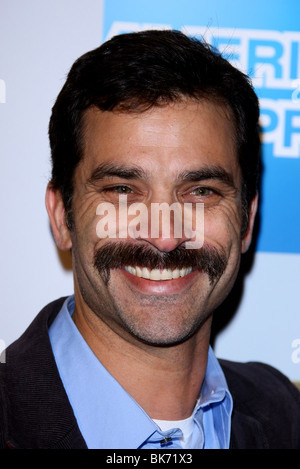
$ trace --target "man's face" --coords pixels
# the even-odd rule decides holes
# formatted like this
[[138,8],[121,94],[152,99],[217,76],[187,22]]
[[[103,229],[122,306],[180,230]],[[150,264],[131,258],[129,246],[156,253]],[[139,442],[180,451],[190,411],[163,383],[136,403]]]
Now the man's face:
[[[197,103],[191,101],[160,107],[141,113],[102,112],[93,108],[88,110],[85,117],[84,157],[75,172],[73,206],[74,228],[71,234],[75,289],[75,299],[113,331],[127,340],[160,345],[172,345],[198,333],[202,324],[210,318],[212,312],[223,300],[230,290],[237,275],[242,247],[241,240],[241,174],[237,159],[233,125],[224,109],[219,106],[204,100]],[[127,195],[127,204],[141,203],[150,209],[153,203],[171,203],[190,204],[194,209],[198,203],[204,205],[204,244],[202,251],[217,253],[223,262],[220,272],[210,276],[204,268],[186,267],[180,273],[174,265],[162,274],[162,270],[150,270],[151,259],[166,253],[170,254],[185,247],[190,235],[182,231],[182,237],[164,236],[160,231],[158,237],[151,237],[151,217],[149,216],[149,232],[133,237],[98,238],[97,227],[100,217],[97,213],[97,207],[104,202],[114,205],[118,219],[120,194]],[[104,257],[118,255],[107,249],[120,247],[125,251],[126,265],[114,264],[107,276],[101,266]],[[134,256],[137,247],[139,251],[146,251],[145,257]],[[192,256],[196,256],[196,250],[191,250]],[[177,260],[180,265],[180,255]]]

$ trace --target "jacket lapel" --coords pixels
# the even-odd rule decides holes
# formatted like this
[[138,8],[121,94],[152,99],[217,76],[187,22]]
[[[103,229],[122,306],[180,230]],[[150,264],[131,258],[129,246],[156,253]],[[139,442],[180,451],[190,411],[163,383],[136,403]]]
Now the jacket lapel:
[[8,448],[42,449],[67,449],[76,448],[81,449],[86,448],[86,444],[80,432],[72,409],[60,378],[52,351],[48,333],[48,329],[51,323],[60,310],[65,298],[61,298],[50,304],[43,309],[19,340],[12,344],[6,351],[6,364],[2,365],[0,371],[3,375],[4,387],[3,391],[5,415],[5,430],[4,439]]
[[230,443],[230,449],[268,449],[268,443],[263,431],[262,426],[257,420],[234,409],[232,416],[231,436]]

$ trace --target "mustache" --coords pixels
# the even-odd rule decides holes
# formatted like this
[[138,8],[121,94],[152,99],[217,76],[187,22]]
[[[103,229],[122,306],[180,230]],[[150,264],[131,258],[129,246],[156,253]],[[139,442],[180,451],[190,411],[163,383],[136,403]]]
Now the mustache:
[[121,268],[127,265],[145,267],[152,269],[170,269],[191,267],[207,274],[211,284],[222,276],[227,264],[227,258],[224,251],[220,248],[217,248],[206,243],[198,250],[192,249],[186,249],[183,244],[168,252],[159,250],[146,245],[130,244],[122,242],[107,242],[104,246],[100,247],[95,253],[94,258],[94,266],[98,271],[106,284],[108,283],[111,269]]

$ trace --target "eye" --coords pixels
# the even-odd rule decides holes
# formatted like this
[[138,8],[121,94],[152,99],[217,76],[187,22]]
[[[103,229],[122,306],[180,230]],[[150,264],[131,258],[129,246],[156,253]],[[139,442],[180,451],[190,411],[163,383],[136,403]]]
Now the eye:
[[213,190],[209,188],[205,187],[197,187],[190,193],[192,194],[201,197],[205,197],[209,196],[213,194]]
[[104,189],[104,192],[114,192],[118,194],[122,194],[127,195],[133,193],[132,189],[128,186],[124,185],[117,185],[119,186],[109,187]]

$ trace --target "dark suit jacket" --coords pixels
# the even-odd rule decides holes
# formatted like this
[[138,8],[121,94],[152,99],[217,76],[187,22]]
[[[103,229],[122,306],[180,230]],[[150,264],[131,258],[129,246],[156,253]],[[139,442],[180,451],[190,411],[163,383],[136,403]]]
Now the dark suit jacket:
[[[79,430],[74,414],[59,376],[48,335],[48,328],[62,306],[64,297],[48,305],[42,310],[22,336],[6,350],[6,363],[0,363],[0,449],[12,448],[31,449],[85,449],[86,444]],[[266,365],[255,363],[242,364],[220,360],[228,385],[233,397],[234,407],[232,418],[231,447],[235,449],[258,448],[282,449],[300,448],[300,393],[284,376],[274,369]]]

